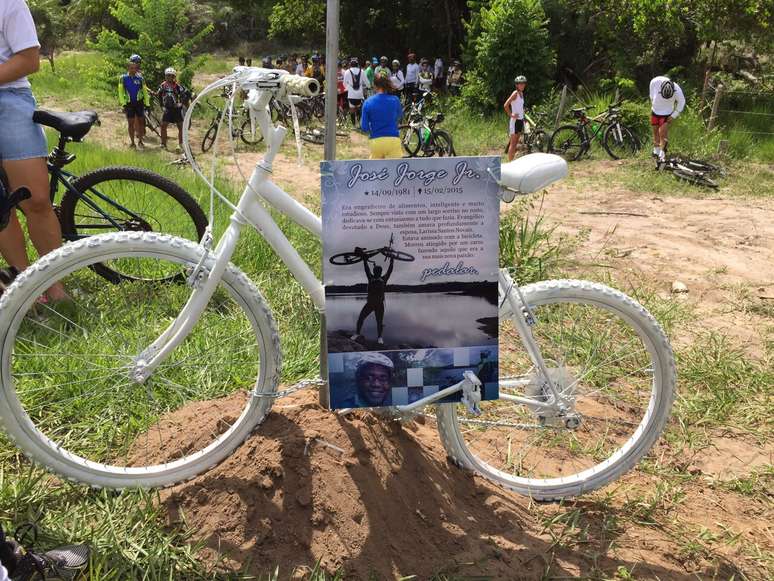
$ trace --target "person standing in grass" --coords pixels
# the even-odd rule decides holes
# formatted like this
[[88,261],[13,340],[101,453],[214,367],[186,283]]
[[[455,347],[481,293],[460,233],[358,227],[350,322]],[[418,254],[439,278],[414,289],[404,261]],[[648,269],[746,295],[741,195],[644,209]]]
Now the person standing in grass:
[[665,159],[665,152],[667,147],[669,128],[670,124],[678,117],[685,107],[686,101],[681,87],[666,76],[656,76],[649,83],[649,94],[652,108],[650,123],[653,129],[653,138],[654,142],[653,155],[662,163]]
[[405,81],[404,90],[406,98],[409,100],[413,99],[415,91],[417,90],[418,78],[420,68],[416,61],[416,55],[412,53],[408,55],[408,62],[406,66]]
[[426,58],[422,58],[420,66],[420,70],[418,76],[418,85],[420,94],[424,94],[430,92],[432,89],[434,79],[432,70],[429,65],[429,60]]
[[[25,0],[3,0],[0,4],[0,159],[12,192],[24,186],[30,190],[31,198],[21,203],[31,241],[40,255],[44,255],[61,246],[62,232],[50,200],[47,164],[48,146],[42,127],[32,120],[36,105],[27,76],[38,71],[40,46],[32,16]],[[17,214],[13,211],[7,226],[0,234],[0,252],[15,273],[29,267],[25,238]],[[47,290],[41,301],[61,302],[70,300],[60,282]]]
[[368,81],[368,86],[366,92],[366,96],[371,96],[373,84],[375,76],[375,69],[378,64],[378,60],[375,56],[369,61],[365,61],[367,62],[367,66],[365,70],[366,77]]
[[163,107],[164,111],[160,127],[161,131],[161,147],[167,149],[167,129],[169,124],[172,123],[176,125],[178,130],[178,149],[182,151],[183,119],[183,108],[187,102],[189,93],[184,87],[177,82],[175,69],[170,67],[165,70],[165,79],[160,86],[157,92],[157,95]]
[[504,104],[505,111],[509,118],[509,136],[508,160],[511,161],[514,159],[521,137],[524,131],[524,91],[526,87],[527,80],[525,76],[520,75],[515,78],[515,89]]
[[398,124],[403,115],[400,99],[392,94],[393,86],[389,77],[379,73],[374,80],[374,87],[375,94],[367,99],[362,109],[361,120],[361,129],[369,134],[370,158],[375,159],[398,158],[402,157],[402,149],[400,141]]
[[[127,72],[119,77],[118,88],[118,99],[128,121],[128,132],[130,140],[130,147],[144,149],[145,121],[144,116],[146,107],[150,107],[150,95],[145,83],[144,79],[139,71],[140,59],[139,55],[132,55],[127,64]],[[135,136],[138,140],[135,145]]]

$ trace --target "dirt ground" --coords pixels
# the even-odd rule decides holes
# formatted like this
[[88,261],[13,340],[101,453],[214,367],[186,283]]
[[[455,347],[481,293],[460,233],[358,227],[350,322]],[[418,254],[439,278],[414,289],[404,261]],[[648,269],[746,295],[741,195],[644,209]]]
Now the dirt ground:
[[[667,444],[658,444],[652,454],[662,465],[681,464],[694,476],[674,499],[656,476],[636,470],[606,490],[566,505],[536,504],[448,464],[432,419],[400,427],[363,411],[344,418],[318,408],[314,394],[303,392],[279,401],[264,425],[223,464],[198,478],[161,493],[171,523],[184,522],[204,544],[203,556],[230,569],[270,570],[279,563],[282,577],[303,577],[303,566],[345,571],[344,579],[388,579],[411,574],[422,580],[444,572],[456,579],[633,578],[672,580],[692,579],[767,578],[761,562],[771,562],[774,539],[772,488],[766,501],[734,494],[717,483],[748,475],[774,461],[774,444],[761,445],[732,432],[717,433],[691,457],[675,457]],[[686,302],[696,309],[699,328],[728,334],[753,356],[761,355],[771,317],[745,305],[774,305],[774,198],[743,199],[716,194],[702,199],[632,192],[615,186],[588,187],[583,178],[610,175],[619,168],[615,162],[599,161],[572,165],[573,183],[552,185],[542,203],[545,216],[561,232],[577,238],[576,259],[593,270],[614,271],[617,280],[653,284],[663,297]],[[306,163],[300,168],[288,147],[276,160],[274,178],[300,200],[319,208],[319,147],[305,144]],[[216,406],[180,410],[171,418],[196,438],[197,425],[207,430],[203,415],[238,409],[238,401],[225,401]],[[122,132],[121,119],[103,116],[104,143],[115,147]],[[366,157],[366,140],[356,137],[341,144],[342,157]],[[260,154],[240,155],[240,163],[247,174]],[[749,546],[755,544],[770,552],[768,557],[751,559]],[[676,296],[669,292],[674,281],[684,282],[689,293]],[[707,543],[694,543],[705,538],[731,539],[705,550]],[[233,178],[240,174],[228,161],[223,168]]]

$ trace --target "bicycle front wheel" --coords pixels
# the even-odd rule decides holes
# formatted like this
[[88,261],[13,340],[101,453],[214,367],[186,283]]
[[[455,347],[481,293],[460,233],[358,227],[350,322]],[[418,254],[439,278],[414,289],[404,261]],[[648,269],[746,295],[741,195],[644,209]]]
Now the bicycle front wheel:
[[250,119],[248,118],[243,122],[239,131],[239,135],[242,141],[247,145],[255,145],[263,141],[263,136],[261,133],[260,128],[256,127],[255,135],[253,135]]
[[[74,191],[68,191],[62,199],[61,214],[63,234],[66,240],[76,240],[93,235],[119,231],[150,231],[167,233],[193,241],[200,240],[207,226],[207,218],[197,202],[181,187],[167,178],[147,170],[129,167],[115,166],[100,169],[82,176],[73,183]],[[98,273],[113,282],[135,278],[141,275],[131,271],[129,263],[123,264],[114,262],[94,265]]]
[[[280,360],[279,341],[274,321],[260,293],[234,265],[228,267],[205,311],[186,338],[145,380],[137,379],[142,367],[142,352],[160,336],[193,293],[189,284],[136,281],[119,285],[109,284],[93,272],[93,265],[117,260],[137,262],[136,268],[147,270],[150,278],[183,269],[189,271],[202,260],[203,248],[183,239],[148,233],[117,233],[90,238],[52,252],[26,270],[0,300],[0,382],[0,418],[5,429],[27,455],[65,477],[95,486],[112,488],[165,486],[191,478],[227,457],[268,413],[278,380]],[[72,303],[42,303],[37,299],[55,282],[62,282],[73,299]],[[212,255],[204,261],[205,272],[212,271]],[[191,422],[197,423],[197,431],[187,430]]]
[[410,157],[416,157],[422,144],[422,138],[419,129],[410,125],[401,125],[399,128],[401,144],[404,150],[408,155]]
[[719,189],[719,184],[700,171],[695,171],[688,169],[676,169],[671,173],[679,180],[695,185],[712,189]]
[[604,133],[603,140],[603,146],[610,157],[615,160],[630,157],[637,154],[639,150],[639,141],[629,129],[619,123],[615,123],[607,127]]
[[551,136],[549,142],[549,152],[558,154],[568,161],[574,161],[580,158],[584,150],[584,141],[582,131],[575,126],[567,125],[558,128]]
[[650,449],[663,430],[672,407],[676,377],[674,358],[667,338],[655,319],[638,303],[615,289],[584,281],[545,281],[525,287],[521,290],[537,321],[530,329],[546,363],[548,375],[561,394],[561,410],[549,406],[552,397],[541,372],[534,369],[513,323],[514,317],[523,317],[522,312],[512,313],[507,300],[500,312],[500,400],[482,402],[482,415],[474,416],[461,404],[438,405],[438,427],[444,447],[455,462],[517,492],[544,500],[558,499],[582,494],[608,484],[633,467]]

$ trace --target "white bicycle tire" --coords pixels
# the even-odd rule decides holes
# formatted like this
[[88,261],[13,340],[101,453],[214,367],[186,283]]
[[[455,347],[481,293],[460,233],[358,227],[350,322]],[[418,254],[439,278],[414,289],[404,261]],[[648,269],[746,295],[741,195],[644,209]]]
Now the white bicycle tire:
[[[566,301],[588,301],[615,311],[630,323],[639,326],[657,369],[653,374],[657,379],[647,411],[635,433],[621,448],[623,452],[616,457],[570,477],[559,478],[535,479],[514,476],[497,469],[476,456],[468,447],[463,436],[457,412],[457,404],[442,404],[437,406],[437,422],[440,438],[450,460],[460,467],[476,472],[506,488],[535,499],[548,501],[577,496],[599,488],[615,480],[634,467],[651,448],[663,431],[669,417],[675,394],[676,371],[673,353],[666,334],[655,319],[642,305],[619,291],[600,284],[575,280],[555,280],[536,283],[520,288],[529,305],[553,300]],[[508,300],[501,307],[500,317],[511,315]]]
[[[221,281],[232,291],[260,334],[261,364],[259,376],[256,380],[255,391],[269,397],[250,397],[241,414],[231,427],[205,448],[187,458],[153,466],[130,468],[97,463],[63,450],[37,429],[22,406],[14,389],[9,362],[13,346],[14,326],[18,327],[20,318],[50,281],[76,270],[79,264],[94,262],[95,258],[105,260],[127,254],[174,259],[192,265],[199,263],[204,250],[193,242],[177,237],[153,233],[123,232],[89,237],[78,242],[66,245],[47,255],[23,272],[0,299],[0,419],[7,434],[31,460],[68,479],[100,488],[153,488],[167,486],[190,479],[220,463],[232,453],[266,417],[273,403],[271,395],[277,390],[281,357],[278,332],[269,308],[258,290],[244,273],[229,263]],[[206,267],[214,261],[211,254],[204,263]]]

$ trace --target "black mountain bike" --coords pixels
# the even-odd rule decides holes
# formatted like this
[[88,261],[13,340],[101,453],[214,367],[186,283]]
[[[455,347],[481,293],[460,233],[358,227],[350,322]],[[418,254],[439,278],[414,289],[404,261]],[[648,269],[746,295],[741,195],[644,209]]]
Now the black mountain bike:
[[657,161],[657,165],[656,169],[662,171],[670,171],[679,180],[684,181],[699,186],[714,189],[718,189],[719,185],[713,178],[721,177],[725,176],[725,170],[719,166],[706,161],[687,158],[682,157],[678,155],[671,155],[663,161]]
[[[546,114],[535,114],[534,118],[525,113],[525,131],[523,134],[521,143],[526,147],[527,153],[540,152],[544,152],[548,150],[549,135],[541,127]],[[504,153],[507,154],[510,147],[510,135],[508,140],[505,145]],[[529,124],[529,132],[526,131],[526,124]]]
[[597,116],[590,118],[586,115],[586,108],[578,108],[570,110],[577,121],[575,125],[567,125],[561,126],[554,131],[549,140],[549,151],[561,155],[568,161],[574,161],[578,159],[589,151],[593,140],[600,140],[607,154],[613,159],[619,159],[635,155],[640,150],[640,143],[634,132],[621,123],[620,105],[621,100],[608,106],[607,110]]
[[[66,151],[67,142],[80,142],[98,120],[96,112],[61,113],[37,110],[32,117],[35,122],[52,128],[59,133],[59,142],[48,156],[48,170],[50,174],[50,198],[60,222],[65,241],[74,241],[96,234],[120,231],[161,232],[176,235],[195,241],[200,240],[207,225],[207,218],[195,200],[178,185],[164,177],[144,169],[121,166],[101,168],[78,177],[62,168],[75,160],[76,156]],[[96,272],[111,282],[119,282],[126,279],[148,279],[148,275],[130,271],[119,259],[108,264],[97,264],[93,267]],[[60,185],[65,189],[60,205],[54,204]],[[0,178],[7,185],[6,175],[0,171]]]
[[[232,120],[231,135],[233,141],[240,139],[247,145],[254,145],[259,143],[264,139],[258,127],[253,136],[249,115],[245,117],[240,110],[233,112]],[[201,149],[204,154],[211,149],[217,136],[218,128],[221,124],[221,120],[226,110],[217,107],[205,100],[206,105],[213,111],[213,116],[202,141]],[[228,119],[224,119],[222,123],[224,128],[228,131]]]
[[399,127],[401,143],[409,157],[431,157],[437,154],[439,157],[456,155],[451,135],[447,132],[436,127],[445,119],[443,112],[427,117],[420,113],[412,115],[409,119],[409,123]]
[[370,261],[375,256],[380,254],[387,258],[395,260],[411,262],[415,260],[414,256],[405,252],[393,249],[394,237],[392,234],[388,246],[370,250],[359,247],[355,247],[354,251],[337,254],[330,257],[329,262],[335,265],[349,265],[356,264],[362,261]]

